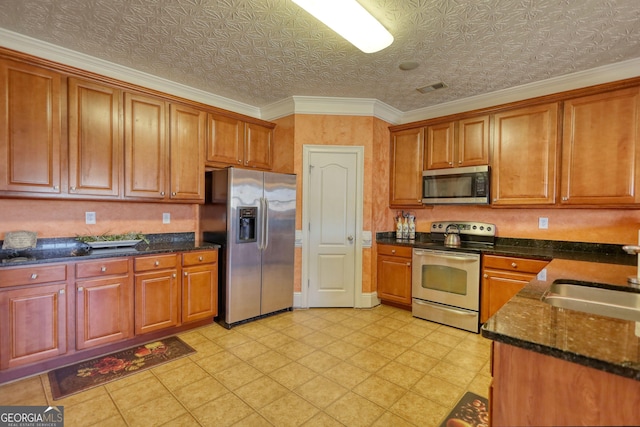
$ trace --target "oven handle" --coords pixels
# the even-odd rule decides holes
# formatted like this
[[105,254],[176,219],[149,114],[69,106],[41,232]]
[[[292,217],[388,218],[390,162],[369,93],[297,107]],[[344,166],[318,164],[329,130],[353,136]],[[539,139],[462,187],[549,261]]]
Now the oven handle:
[[449,306],[445,307],[441,305],[432,304],[428,302],[414,298],[413,301],[415,304],[433,307],[436,308],[443,309],[447,311],[453,312],[460,315],[469,316],[475,316],[478,314],[475,312],[471,312],[458,310]]
[[430,251],[423,251],[414,249],[416,255],[420,256],[425,255],[432,255],[437,256],[440,258],[455,260],[466,261],[474,261],[478,258],[471,255],[460,255],[458,256],[449,254],[444,252]]

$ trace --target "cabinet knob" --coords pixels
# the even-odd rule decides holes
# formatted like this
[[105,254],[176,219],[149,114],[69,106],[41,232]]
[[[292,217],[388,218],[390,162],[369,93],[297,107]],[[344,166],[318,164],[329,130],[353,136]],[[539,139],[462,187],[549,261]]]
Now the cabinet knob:
[[409,262],[406,263],[407,267],[411,267],[411,263]]
[[73,192],[77,191],[76,190],[76,188],[77,187],[74,186],[70,187],[70,190]]
[[79,287],[78,290],[78,292],[82,292],[84,290],[83,287]]
[[450,165],[452,165],[452,162],[447,163]]
[[517,268],[517,263],[513,262],[511,263],[511,267],[516,268]]
[[53,186],[53,189],[57,191],[58,189],[59,191],[59,187],[60,186],[57,185]]
[[106,272],[107,270],[108,269],[104,266],[102,266],[100,270],[102,272]]
[[489,275],[485,273],[484,275],[483,273],[483,277],[485,278],[488,278],[489,276]]
[[165,192],[163,191],[159,193],[161,194],[159,195],[164,196],[165,194]]
[[159,266],[160,262],[159,264],[159,261],[156,260],[154,263],[155,266]]
[[177,276],[176,273],[173,273],[172,276],[174,278],[178,277]]
[[237,160],[238,164],[241,164],[243,162],[239,159]]
[[462,160],[460,160],[459,159],[458,164],[462,164]]
[[185,277],[188,276],[188,272],[184,272],[184,275]]
[[32,280],[37,278],[38,276],[38,274],[37,273],[33,273],[31,276],[31,278]]
[[65,290],[64,289],[60,289],[59,292],[60,295],[64,295],[65,294]]
[[172,192],[172,194],[171,192],[172,196],[176,196],[176,192]]
[[562,197],[563,202],[564,201],[567,201],[568,199],[568,197]]
[[203,257],[201,256],[199,256],[198,259],[199,261],[203,261]]
[[393,248],[391,251],[392,254],[395,254],[396,252],[395,248],[394,250]]

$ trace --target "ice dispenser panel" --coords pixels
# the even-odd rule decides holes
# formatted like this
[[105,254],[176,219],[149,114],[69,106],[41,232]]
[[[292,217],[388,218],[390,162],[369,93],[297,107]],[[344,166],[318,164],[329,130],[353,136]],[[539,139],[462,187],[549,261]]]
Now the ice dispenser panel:
[[239,212],[238,243],[255,242],[256,240],[256,225],[257,207],[238,207]]

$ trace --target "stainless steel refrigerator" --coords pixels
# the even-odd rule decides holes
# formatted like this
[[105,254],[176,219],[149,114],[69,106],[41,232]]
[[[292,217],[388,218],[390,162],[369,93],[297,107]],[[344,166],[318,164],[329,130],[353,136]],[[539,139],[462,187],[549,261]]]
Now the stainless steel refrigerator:
[[296,175],[249,170],[230,167],[226,169],[207,172],[205,205],[201,207],[200,228],[203,232],[203,241],[221,244],[219,275],[219,307],[218,322],[227,328],[271,313],[293,308],[296,195]]

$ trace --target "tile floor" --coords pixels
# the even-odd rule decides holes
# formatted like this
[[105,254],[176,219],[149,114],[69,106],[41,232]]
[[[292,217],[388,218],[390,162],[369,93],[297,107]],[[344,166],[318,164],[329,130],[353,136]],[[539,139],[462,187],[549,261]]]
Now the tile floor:
[[467,389],[486,397],[491,379],[489,370],[490,342],[479,335],[414,318],[410,312],[387,306],[379,306],[372,309],[314,309],[286,312],[227,330],[215,324],[178,335],[197,350],[196,354],[57,401],[52,400],[47,375],[40,375],[0,387],[0,402],[4,405],[64,405],[66,427],[87,426],[419,426],[438,426]]

